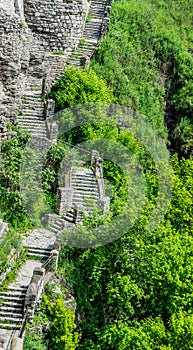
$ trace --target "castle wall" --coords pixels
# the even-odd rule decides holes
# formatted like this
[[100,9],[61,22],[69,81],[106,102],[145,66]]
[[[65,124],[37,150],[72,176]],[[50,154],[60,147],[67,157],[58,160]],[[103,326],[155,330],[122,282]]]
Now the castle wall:
[[14,14],[15,10],[14,4],[14,0],[0,0],[0,9],[2,9],[9,13],[10,14]]
[[15,98],[17,91],[18,83],[18,79],[21,69],[21,53],[23,47],[21,37],[20,18],[17,16],[9,13],[0,8],[0,115],[4,114],[9,108],[14,108]]
[[[14,119],[14,115],[21,107],[21,100],[27,90],[37,89],[41,90],[43,75],[49,70],[50,66],[48,58],[53,62],[56,70],[60,63],[55,62],[55,58],[61,58],[51,54],[54,52],[64,51],[64,62],[73,49],[77,46],[82,34],[88,9],[88,4],[86,0],[0,0],[0,116],[4,115],[12,120]],[[52,78],[52,70],[48,73]]]
[[59,52],[64,52],[70,48],[72,49],[76,47],[78,43],[81,38],[84,27],[86,17],[88,9],[88,4],[86,0],[74,0],[70,1],[66,0],[62,1],[56,0],[24,0],[24,10],[25,18],[27,22],[29,27],[37,38],[41,40],[46,51]]

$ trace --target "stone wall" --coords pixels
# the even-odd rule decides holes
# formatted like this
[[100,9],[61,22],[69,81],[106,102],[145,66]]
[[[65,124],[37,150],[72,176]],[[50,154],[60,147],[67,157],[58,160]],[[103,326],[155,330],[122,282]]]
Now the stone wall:
[[21,29],[19,24],[20,20],[18,16],[12,16],[4,10],[0,9],[0,114],[14,108],[15,98],[17,92],[18,84],[18,80],[21,69],[21,54],[22,50]]
[[[53,72],[58,69],[59,64],[65,64],[67,58],[78,44],[82,34],[88,9],[88,4],[86,0],[40,0],[0,0],[0,116],[4,116],[13,120],[16,113],[22,109],[22,99],[27,91],[37,90],[41,91],[43,77],[48,71],[49,77],[53,73],[50,69],[50,62],[54,62]],[[63,51],[64,59],[62,63],[58,60],[54,60],[56,56],[51,53]]]
[[14,0],[0,0],[0,9],[4,9],[7,12],[11,14],[12,12],[12,14],[15,13]]
[[88,8],[87,7],[87,2],[84,0],[71,0],[73,1],[66,0],[62,1],[56,0],[25,0],[24,5],[24,10],[25,18],[27,22],[29,27],[37,38],[42,41],[44,47],[46,51],[64,52],[69,48],[75,48],[81,38],[86,17]]

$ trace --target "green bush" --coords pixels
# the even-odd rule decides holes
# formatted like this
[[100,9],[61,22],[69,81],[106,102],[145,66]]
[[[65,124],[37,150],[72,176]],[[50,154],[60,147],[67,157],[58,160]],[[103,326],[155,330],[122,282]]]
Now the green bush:
[[113,96],[111,90],[107,86],[102,78],[98,77],[92,69],[86,70],[82,68],[76,69],[73,67],[65,69],[64,76],[57,81],[54,86],[50,95],[52,97],[56,100],[56,111],[79,104],[83,104],[91,102],[113,102]]
[[38,331],[31,331],[27,330],[25,335],[23,347],[23,350],[45,350],[48,348],[43,344],[42,337],[36,332]]

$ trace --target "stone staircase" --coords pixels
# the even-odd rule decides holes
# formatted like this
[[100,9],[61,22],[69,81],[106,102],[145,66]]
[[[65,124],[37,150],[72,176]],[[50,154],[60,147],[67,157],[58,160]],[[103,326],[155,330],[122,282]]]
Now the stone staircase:
[[106,5],[106,1],[98,0],[96,0],[91,2],[90,10],[89,12],[91,16],[91,19],[87,22],[86,22],[83,34],[83,43],[80,44],[73,55],[71,56],[67,62],[68,65],[72,64],[77,67],[78,66],[80,66],[80,58],[82,57],[86,57],[91,58],[93,55],[97,46],[101,36],[102,24],[102,23],[104,16]]
[[53,246],[48,248],[40,248],[36,246],[31,246],[29,247],[28,248],[27,257],[32,258],[39,260],[41,260],[43,262],[47,260],[50,256],[51,251],[54,247]]
[[56,214],[51,214],[52,220],[49,224],[50,228],[56,235],[64,229],[69,229],[74,230],[74,223],[82,223],[84,215],[88,216],[92,213],[93,207],[98,202],[100,198],[99,194],[99,190],[97,180],[94,173],[91,169],[80,167],[72,167],[72,175],[71,184],[73,192],[72,206],[67,209],[66,214],[62,217]]
[[[73,168],[72,178],[73,198],[72,207],[67,210],[64,220],[72,224],[82,222],[83,218],[83,215],[89,215],[92,210],[92,204],[96,203],[99,199],[99,194],[98,185],[96,181],[96,178],[92,170],[84,168]],[[76,214],[76,210],[79,212]]]
[[25,295],[27,288],[26,286],[21,286],[20,288],[18,287],[9,287],[8,291],[0,292],[0,329],[4,329],[19,330],[21,326],[23,317],[23,310]]
[[96,181],[96,178],[92,170],[84,168],[76,168],[72,170],[72,186],[74,190],[73,199],[73,205],[88,211],[88,207],[90,206],[90,201],[98,202],[99,198],[99,194],[98,185]]
[[[7,288],[0,292],[0,349],[5,349],[7,350],[11,348],[8,346],[9,340],[14,332],[15,337],[19,335],[24,319],[24,311],[25,298],[27,290],[33,274],[34,268],[39,267],[43,267],[43,264],[48,261],[51,255],[51,251],[54,249],[54,245],[56,240],[55,234],[47,230],[43,229],[37,229],[30,231],[29,236],[23,237],[23,246],[28,248],[27,256],[27,260],[18,272],[17,276],[14,282]],[[1,338],[5,342],[3,347],[1,347]]]
[[[49,258],[50,253],[54,246],[53,244],[45,245],[41,240],[46,236],[42,237],[40,232],[39,239],[33,236],[30,244],[24,243],[24,246],[28,247],[28,258],[32,260],[27,260],[25,268],[22,271],[16,282],[10,286],[8,290],[0,292],[0,330],[20,330],[23,319],[23,312],[25,296],[30,280],[30,273],[32,273],[34,266],[42,266],[43,262]],[[78,68],[82,64],[81,57],[90,59],[94,53],[101,36],[104,14],[106,6],[106,0],[96,0],[91,2],[90,12],[92,16],[91,20],[85,24],[83,36],[83,40],[73,54],[67,60],[66,56],[50,53],[44,54],[44,70],[48,72],[48,84],[53,84],[54,81],[62,76],[64,68],[72,64]],[[82,222],[83,214],[89,215],[92,209],[91,202],[96,203],[99,199],[99,190],[96,178],[92,170],[84,168],[75,167],[72,173],[72,186],[74,191],[73,196],[72,206],[68,209],[64,218],[54,214],[55,219],[50,226],[53,235],[57,236],[57,233],[65,228],[73,228],[75,222]],[[17,118],[18,124],[22,130],[39,137],[47,137],[47,133],[46,124],[44,116],[44,103],[42,100],[42,80],[38,78],[38,73],[36,78],[34,77],[31,82],[31,77],[25,83],[25,93],[23,99],[20,113]],[[20,282],[25,280],[25,283]]]
[[[76,68],[87,63],[93,55],[100,39],[101,35],[103,19],[105,15],[106,4],[107,4],[106,0],[96,0],[91,2],[90,9],[91,18],[90,21],[86,22],[82,38],[82,41],[76,50],[67,59],[68,53],[64,55],[50,52],[42,52],[42,47],[40,49],[38,61],[42,57],[43,61],[42,68],[47,73],[46,78],[46,91],[49,91],[54,82],[62,76],[64,68],[73,64]],[[17,117],[18,123],[22,130],[39,137],[47,137],[47,132],[44,115],[44,104],[41,98],[42,79],[29,77],[25,84],[25,89],[26,91],[22,103],[21,114]],[[38,52],[38,47],[36,42],[35,47],[35,52]],[[83,57],[87,61],[82,60]],[[33,91],[32,83],[34,87]]]
[[44,104],[41,98],[41,91],[28,91],[25,95],[24,99],[22,103],[22,110],[20,114],[17,118],[18,124],[21,128],[22,130],[30,133],[37,136],[42,137],[46,137],[47,135],[45,120],[44,115]]

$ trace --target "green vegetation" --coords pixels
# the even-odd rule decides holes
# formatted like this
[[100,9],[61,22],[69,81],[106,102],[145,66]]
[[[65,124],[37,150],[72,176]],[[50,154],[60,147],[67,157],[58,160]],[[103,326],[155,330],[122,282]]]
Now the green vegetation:
[[[1,284],[0,289],[2,289],[4,291],[6,287],[10,285],[15,279],[20,268],[25,262],[27,258],[27,250],[26,248],[22,248],[22,250],[18,252],[19,246],[16,246],[15,249],[15,255],[17,252],[18,256],[15,262],[12,264],[3,257],[1,261],[0,262],[0,269],[1,274],[3,272],[7,272],[6,276],[6,277]],[[10,269],[10,271],[8,273],[6,269]],[[9,258],[10,256],[10,252],[8,254]],[[0,249],[1,250],[3,246],[2,244],[2,246]]]
[[87,18],[86,19],[86,23],[88,23],[92,20],[93,16],[91,12],[88,12]]
[[[92,65],[95,71],[109,83],[118,102],[132,108],[147,117],[161,134],[166,136],[165,120],[169,133],[170,148],[188,156],[192,151],[191,137],[193,132],[192,123],[193,92],[192,88],[193,84],[193,60],[192,51],[193,47],[191,14],[193,9],[192,1],[182,1],[178,0],[174,1],[123,1],[115,2],[112,10],[110,30],[104,38],[98,50]],[[185,130],[182,126],[186,123]]]
[[25,23],[24,22],[20,22],[19,24],[20,28],[23,28],[21,29],[25,28]]
[[79,42],[79,46],[84,46],[86,43],[86,38],[84,36]]
[[0,245],[0,273],[4,273],[10,266],[10,262],[7,258],[11,253],[12,252],[19,249],[21,241],[21,238],[19,234],[12,229],[9,229],[9,230],[1,240]]
[[113,96],[111,91],[106,85],[103,79],[99,78],[93,70],[89,70],[88,72],[83,69],[76,70],[73,66],[67,69],[66,69],[63,77],[55,83],[50,96],[56,99],[56,111],[61,110],[65,108],[73,106],[76,104],[85,104],[85,103],[102,101],[107,102],[113,102]]
[[75,320],[75,315],[70,306],[66,307],[65,304],[65,300],[69,300],[69,292],[65,289],[58,283],[53,283],[46,286],[45,294],[42,296],[41,310],[40,314],[35,318],[34,323],[34,327],[41,326],[42,332],[45,336],[45,340],[42,340],[42,336],[36,332],[29,329],[25,337],[24,346],[24,350],[43,350],[48,348],[55,350],[74,350],[76,349],[80,339],[80,334],[75,331],[76,327]]
[[37,331],[30,331],[28,329],[25,335],[23,347],[24,350],[46,350],[47,347],[43,345],[42,340],[42,339],[41,335],[37,334]]
[[[144,170],[149,192],[148,201],[139,219],[132,228],[120,239],[107,245],[96,248],[78,249],[62,247],[60,258],[61,269],[68,266],[65,270],[67,279],[72,283],[77,303],[77,312],[79,316],[78,330],[83,334],[78,349],[103,349],[114,350],[141,349],[148,350],[159,349],[166,350],[189,349],[193,348],[192,309],[192,263],[191,252],[193,248],[192,232],[193,224],[192,217],[193,160],[191,156],[192,150],[192,83],[193,75],[192,42],[191,5],[189,1],[182,2],[148,1],[121,1],[114,4],[111,20],[110,30],[103,40],[91,67],[107,81],[114,95],[110,102],[116,101],[129,107],[144,115],[167,141],[172,154],[171,159],[174,171],[173,178],[174,183],[172,199],[164,219],[153,232],[147,232],[145,228],[155,202],[156,194],[159,188],[154,167],[136,139],[132,139],[128,131],[118,134],[115,126],[102,132],[101,121],[104,116],[99,114],[98,124],[89,122],[84,130],[80,127],[71,133],[71,142],[75,144],[84,140],[106,137],[124,144],[139,158]],[[87,98],[81,99],[82,91],[75,77],[70,84],[72,100],[68,96],[68,86],[63,95],[63,87],[55,95],[58,110],[80,103],[88,102]],[[105,176],[110,179],[114,175],[114,181],[118,181],[119,176],[113,164],[111,176],[107,171],[111,165],[108,161],[105,165]],[[99,97],[95,102],[104,100]],[[83,82],[81,86],[87,91]],[[68,78],[68,72],[64,79]]]
[[[76,319],[73,312],[64,305],[66,290],[62,289],[60,294],[49,290],[43,298],[42,309],[36,324],[42,324],[44,341],[34,333],[28,332],[25,341],[24,349],[42,350],[47,347],[53,349],[106,350],[186,350],[193,349],[193,278],[192,274],[193,228],[193,124],[192,120],[193,96],[193,40],[192,17],[193,3],[189,0],[163,0],[131,1],[121,0],[114,3],[112,12],[110,29],[97,50],[91,69],[76,69],[72,67],[65,70],[64,75],[54,86],[50,95],[56,100],[56,108],[60,134],[59,142],[50,149],[45,160],[42,174],[44,194],[37,192],[37,207],[32,207],[37,224],[39,215],[39,208],[44,209],[43,200],[45,196],[50,206],[54,207],[56,190],[58,186],[59,169],[63,158],[69,156],[69,162],[76,160],[76,152],[72,154],[66,141],[78,146],[81,142],[88,142],[89,150],[103,138],[109,141],[109,148],[104,146],[105,152],[112,151],[113,142],[117,143],[122,151],[122,157],[127,160],[128,152],[135,156],[143,170],[147,189],[145,204],[141,214],[130,229],[125,228],[127,232],[118,239],[106,245],[81,249],[66,246],[66,242],[62,245],[60,253],[59,272],[64,274],[68,284],[72,286],[77,304]],[[149,121],[166,142],[170,151],[170,159],[173,169],[173,182],[172,197],[163,219],[153,231],[147,231],[147,224],[156,205],[160,184],[156,163],[141,141],[134,135],[132,127],[126,130],[116,125],[116,121],[105,114],[108,103],[118,103],[131,108]],[[19,134],[17,138],[5,142],[2,150],[4,155],[0,181],[1,209],[5,219],[15,227],[30,225],[18,188],[18,172],[21,155],[27,141],[26,136]],[[133,202],[127,194],[128,187],[132,188],[131,176],[116,165],[116,151],[114,161],[104,160],[104,176],[109,192],[112,193],[111,212],[103,221],[95,211],[91,220],[85,219],[86,226],[79,231],[92,243],[93,237],[89,237],[89,228],[98,227],[102,222],[108,223],[124,210],[126,204],[129,200],[127,216],[133,218],[139,202]],[[165,182],[171,175],[167,168],[162,167]],[[34,170],[38,170],[39,164],[34,154],[33,163]],[[30,177],[32,186],[36,176],[31,172]],[[94,106],[95,116],[90,112],[90,106]],[[29,173],[27,168],[25,177],[29,178]],[[166,200],[162,192],[162,204]],[[79,119],[81,127],[75,123]]]
[[1,160],[0,183],[0,195],[1,199],[0,204],[0,211],[4,216],[4,220],[10,223],[15,229],[24,227],[23,229],[29,225],[24,208],[19,190],[19,172],[21,160],[22,153],[28,138],[28,136],[22,133],[19,133],[18,136],[12,139],[5,141],[2,146],[1,155]]
[[[0,204],[0,209],[5,221],[10,223],[13,228],[17,230],[24,231],[29,228],[36,227],[40,225],[41,212],[46,211],[46,205],[44,201],[44,195],[40,188],[37,180],[37,176],[42,166],[38,150],[33,151],[28,143],[29,135],[22,132],[18,131],[18,135],[11,139],[6,140],[2,145],[1,156],[0,187],[0,195],[1,199]],[[30,218],[28,213],[30,210]]]

